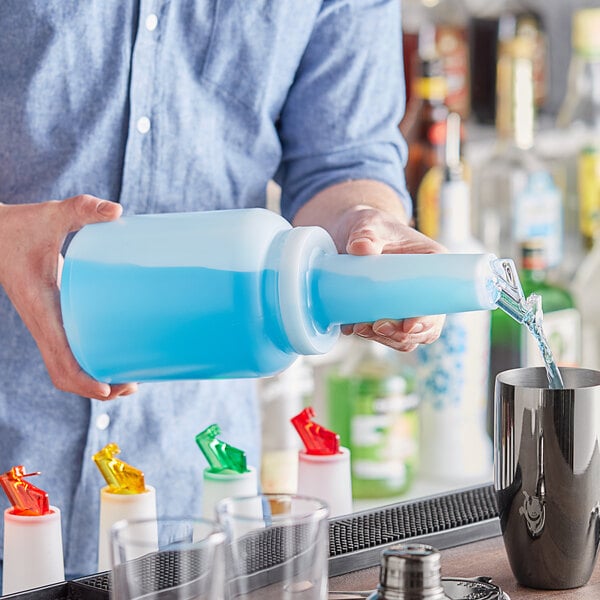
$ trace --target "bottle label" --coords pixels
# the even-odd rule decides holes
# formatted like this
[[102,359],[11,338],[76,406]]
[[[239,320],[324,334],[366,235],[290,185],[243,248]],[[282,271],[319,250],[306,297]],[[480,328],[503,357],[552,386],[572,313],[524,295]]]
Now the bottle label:
[[548,267],[558,266],[562,260],[563,254],[563,222],[561,193],[548,172],[540,171],[529,174],[522,188],[514,194],[513,218],[517,244],[534,239],[541,239],[544,243]]
[[443,177],[443,172],[440,166],[433,166],[425,175],[417,191],[417,203],[418,227],[419,231],[432,238],[437,239],[439,232],[439,195]]
[[585,237],[590,239],[594,237],[600,226],[600,147],[588,146],[582,149],[578,159],[578,191],[580,202],[580,228],[582,233]]
[[419,347],[417,378],[420,400],[419,414],[420,436],[419,470],[427,478],[458,482],[468,480],[474,480],[488,476],[491,469],[492,444],[486,430],[487,398],[490,340],[490,315],[489,310],[465,313],[449,314],[440,337],[436,342]]
[[436,31],[436,47],[438,52],[443,59],[445,77],[447,84],[447,90],[445,103],[451,111],[456,112],[465,120],[469,115],[470,109],[469,60],[467,34],[464,28],[448,25],[439,25]]
[[[578,366],[581,362],[581,319],[579,311],[572,308],[544,313],[543,328],[556,363],[561,366]],[[525,351],[524,356],[525,362],[521,366],[545,366],[538,346],[534,338],[524,326],[522,332],[522,347]]]
[[398,391],[399,387],[382,380],[381,390],[386,395],[372,396],[366,395],[357,400],[350,424],[350,433],[352,461],[352,474],[354,479],[387,481],[388,488],[401,488],[407,483],[408,465],[414,462],[417,452],[417,407],[418,399],[416,394],[403,394]]
[[[489,312],[480,311],[471,313],[458,313],[448,315],[440,338],[433,344],[418,347],[420,400],[430,405],[433,410],[442,412],[454,408],[461,407],[478,413],[484,411],[486,406],[487,380],[489,364],[490,317]],[[427,423],[422,423],[423,428],[427,427]]]

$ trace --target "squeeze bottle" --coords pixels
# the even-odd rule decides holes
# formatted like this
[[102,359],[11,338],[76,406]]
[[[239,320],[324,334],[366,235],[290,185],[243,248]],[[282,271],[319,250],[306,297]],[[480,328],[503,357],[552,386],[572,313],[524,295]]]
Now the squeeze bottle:
[[291,420],[305,447],[298,454],[298,468],[297,491],[299,495],[319,498],[327,504],[330,518],[352,513],[352,489],[351,480],[350,453],[349,449],[341,446],[338,434],[318,424],[312,420],[315,415],[314,408],[307,407],[291,419]]
[[50,585],[65,580],[61,526],[61,511],[50,504],[47,492],[28,482],[26,478],[41,474],[37,472],[27,473],[23,465],[17,465],[0,475],[0,488],[4,490],[11,504],[4,512],[3,561],[2,596]]
[[351,256],[337,253],[332,237],[321,227],[293,227],[281,216],[262,208],[215,211],[128,216],[113,222],[87,225],[75,235],[66,253],[61,282],[61,304],[64,326],[71,349],[82,368],[95,379],[108,383],[184,379],[258,377],[275,374],[290,365],[298,355],[324,354],[336,344],[341,324],[495,308],[499,296],[498,273],[503,272],[492,254],[455,254]]
[[139,536],[144,538],[137,551],[141,553],[147,551],[149,547],[158,549],[158,533],[156,491],[154,487],[146,484],[143,472],[129,464],[116,457],[121,452],[119,447],[116,443],[112,442],[94,454],[92,458],[96,464],[105,480],[107,485],[100,490],[100,503],[98,549],[98,572],[108,571],[111,567],[111,529],[118,521],[130,519],[144,519],[148,522],[139,528]]
[[212,424],[195,436],[196,442],[209,464],[203,472],[202,516],[207,519],[215,519],[215,506],[222,499],[235,496],[255,496],[258,492],[258,480],[256,468],[247,465],[245,452],[219,439],[221,430],[218,424]]

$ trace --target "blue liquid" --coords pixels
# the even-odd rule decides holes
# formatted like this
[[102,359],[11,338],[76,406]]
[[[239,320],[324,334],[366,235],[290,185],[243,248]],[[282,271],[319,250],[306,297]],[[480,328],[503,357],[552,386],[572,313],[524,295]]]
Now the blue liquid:
[[522,323],[527,327],[537,344],[543,359],[547,374],[550,389],[564,389],[564,383],[543,329],[543,314],[540,304],[538,309],[525,314]]
[[526,327],[536,342],[543,359],[548,379],[550,389],[564,389],[564,383],[543,329],[543,313],[541,303],[541,298],[536,294],[532,294],[526,298],[523,295],[518,302],[502,293],[498,300],[498,307],[515,320]]
[[145,267],[72,260],[67,260],[63,269],[61,299],[65,327],[70,345],[81,366],[94,378],[109,383],[135,381],[253,377],[278,372],[290,364],[295,357],[285,342],[269,290],[273,288],[273,272],[238,272],[197,267]]
[[[284,331],[279,302],[279,274],[277,270],[239,271],[192,266],[145,266],[75,259],[67,256],[63,270],[61,297],[64,324],[71,349],[83,369],[96,379],[111,383],[133,381],[251,377],[271,375],[289,366],[297,354]],[[481,277],[477,275],[480,258],[474,255],[385,256],[355,257],[344,255],[322,255],[305,279],[302,272],[290,272],[299,279],[285,287],[284,302],[298,302],[296,310],[286,310],[288,332],[306,331],[316,339],[323,335],[336,335],[336,325],[489,308],[493,301],[480,298]]]
[[[399,319],[419,316],[463,312],[488,308],[478,296],[476,285],[469,268],[457,269],[456,255],[435,255],[436,259],[446,259],[447,263],[434,264],[431,260],[432,255],[415,256],[401,255],[386,255],[370,258],[365,262],[362,257],[336,255],[322,257],[319,267],[314,268],[310,282],[313,315],[320,327],[325,330],[332,324],[344,324],[376,321],[382,319]],[[467,257],[466,261],[472,261],[473,257]]]

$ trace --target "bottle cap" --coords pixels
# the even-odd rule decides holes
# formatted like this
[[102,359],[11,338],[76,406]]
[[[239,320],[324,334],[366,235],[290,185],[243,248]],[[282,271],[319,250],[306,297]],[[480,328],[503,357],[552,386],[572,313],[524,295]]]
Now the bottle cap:
[[120,453],[120,449],[116,443],[109,443],[92,457],[107,483],[111,493],[120,494],[138,494],[146,492],[146,489],[143,472],[114,457]]
[[447,600],[441,581],[441,562],[440,553],[434,548],[428,545],[407,543],[395,545],[383,551],[381,564],[379,589],[385,597],[415,600],[425,599],[430,600]]
[[547,256],[546,245],[543,239],[537,238],[532,238],[521,243],[521,250],[522,268],[528,270],[541,270],[546,269],[548,265]]
[[39,475],[40,472],[25,473],[24,466],[20,465],[14,467],[0,476],[0,484],[7,496],[13,507],[12,514],[23,516],[40,516],[52,513],[49,505],[48,493],[43,490],[24,480],[24,478]]
[[221,433],[220,427],[216,424],[212,424],[200,433],[196,435],[196,442],[210,465],[210,472],[217,473],[228,472],[245,473],[249,472],[246,461],[246,456],[245,452],[226,443],[218,438]]
[[316,455],[329,455],[340,454],[340,444],[339,435],[312,421],[315,414],[313,407],[307,407],[297,415],[290,420],[304,443],[307,454]]
[[505,55],[513,59],[524,59],[533,60],[533,57],[535,49],[535,41],[526,35],[516,35],[516,36],[502,41],[500,45],[500,52]]
[[600,8],[589,8],[575,11],[573,15],[572,26],[572,45],[574,50],[579,54],[590,57],[600,57]]

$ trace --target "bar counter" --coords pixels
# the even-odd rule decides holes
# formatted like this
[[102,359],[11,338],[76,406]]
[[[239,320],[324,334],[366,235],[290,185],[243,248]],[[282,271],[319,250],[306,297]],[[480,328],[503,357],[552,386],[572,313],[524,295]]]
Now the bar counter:
[[[331,600],[366,598],[368,592],[377,588],[382,550],[402,542],[429,544],[441,552],[442,577],[473,579],[479,577],[487,577],[513,600],[539,599],[562,600],[598,600],[600,596],[600,565],[598,561],[589,583],[581,588],[559,591],[537,590],[526,588],[517,584],[510,569],[500,532],[496,501],[492,486],[486,485],[351,514],[330,520],[329,535],[329,592],[348,592],[347,596],[330,594]],[[109,600],[110,586],[110,573],[104,572],[80,579],[8,596],[11,600]],[[269,537],[253,546],[252,563],[259,565],[253,572],[255,597],[261,600],[277,600],[270,591],[270,584],[277,580],[278,571],[282,566],[275,561]],[[159,573],[167,578],[172,576],[170,571]]]
[[[480,576],[492,577],[492,582],[497,585],[513,600],[543,599],[554,600],[598,600],[600,596],[600,562],[597,563],[591,578],[587,585],[577,589],[552,591],[530,589],[517,584],[512,574],[505,552],[501,536],[496,536],[491,538],[446,549],[441,551],[442,576],[472,578]],[[379,567],[374,567],[330,578],[330,590],[374,590],[378,583]]]

